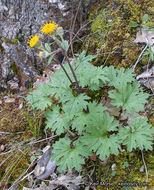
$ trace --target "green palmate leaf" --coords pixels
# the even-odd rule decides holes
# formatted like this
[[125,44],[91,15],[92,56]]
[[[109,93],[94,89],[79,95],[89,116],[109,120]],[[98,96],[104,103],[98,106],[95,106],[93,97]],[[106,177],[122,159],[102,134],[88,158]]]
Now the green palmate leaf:
[[84,134],[86,135],[82,138],[81,139],[83,144],[87,144],[87,145],[92,151],[96,152],[96,153],[102,161],[106,159],[105,158],[110,156],[110,154],[118,155],[120,146],[119,140],[117,136],[116,135],[112,135],[109,137],[106,136],[108,135],[101,136],[99,130],[95,130],[97,131],[90,133],[92,134]]
[[125,70],[124,68],[120,68],[120,70],[115,69],[113,66],[109,66],[111,67],[107,67],[103,68],[104,75],[108,78],[108,82],[110,86],[114,86],[116,89],[119,85],[123,85],[123,83],[126,83],[131,82],[135,80],[133,71],[134,70],[130,69]]
[[76,75],[79,82],[80,86],[84,87],[86,86],[90,86],[91,82],[91,79],[94,78],[95,78],[96,74],[96,67],[91,64],[87,62],[83,62],[75,65],[77,65],[77,66],[75,70]]
[[129,113],[132,114],[135,110],[136,112],[143,111],[144,109],[144,105],[146,102],[146,98],[148,98],[148,94],[142,92],[140,88],[140,84],[137,82],[132,83],[134,84],[128,83],[121,85],[117,86],[117,90],[119,91],[113,90],[109,92],[109,97],[112,99],[111,104],[118,107],[122,106],[123,110],[125,110]]
[[54,75],[51,79],[51,84],[56,98],[60,98],[60,101],[64,103],[65,102],[69,100],[70,100],[70,99],[72,96],[72,91],[70,87],[70,83],[68,79],[67,80],[66,76],[60,75],[58,80],[57,75]]
[[75,55],[79,57],[73,62],[75,72],[77,76],[77,78],[81,87],[90,86],[91,82],[90,83],[91,78],[94,78],[96,71],[96,67],[89,63],[89,61],[90,61],[96,57],[96,56],[91,55],[85,56],[85,52],[84,50],[81,54],[77,54]]
[[96,55],[90,55],[86,56],[86,52],[84,51],[80,54],[75,54],[78,58],[77,63],[90,63],[88,62],[97,57]]
[[[84,109],[80,109],[77,113],[77,110],[74,114],[75,116],[72,122],[72,129],[76,129],[81,135],[82,131],[86,129],[85,126],[89,126],[88,125],[91,121],[92,118],[95,118],[95,115],[98,114],[102,114],[107,108],[102,106],[100,103],[98,106],[96,102],[92,102],[94,103],[89,103],[85,111],[82,110]],[[87,109],[87,114],[86,112]]]
[[80,111],[82,109],[86,109],[86,107],[88,103],[89,102],[85,101],[91,99],[87,96],[83,94],[81,94],[76,97],[72,96],[74,95],[70,96],[70,100],[64,104],[63,103],[63,108],[64,112],[69,113],[71,117],[72,113],[74,116],[74,113]]
[[105,134],[106,136],[107,132],[112,131],[117,131],[118,121],[113,118],[115,117],[109,116],[111,115],[107,112],[102,112],[104,113],[97,113],[94,115],[95,116],[91,118],[89,124],[88,122],[88,126],[86,130],[89,132],[90,129],[90,132],[92,128],[92,131],[96,128],[100,131],[102,135]]
[[75,130],[79,132],[79,134],[81,134],[84,129],[85,131],[85,124],[86,126],[89,120],[89,114],[85,113],[83,110],[79,110],[81,111],[75,113],[75,117],[72,122],[72,129],[77,129]]
[[[95,72],[94,70],[95,75],[91,76],[94,77],[90,79],[90,83],[91,85],[90,86],[94,85],[93,84],[98,86],[98,88],[103,87],[103,83],[104,84],[109,81],[109,80],[106,75],[106,74],[103,69],[102,67],[94,67],[95,69],[94,68]],[[90,88],[93,89],[93,87]]]
[[[108,79],[104,73],[102,67],[96,67],[89,63],[88,61],[95,56],[88,56],[81,59],[77,59],[76,64],[77,65],[75,71],[77,78],[79,81],[80,86],[85,87],[85,86],[89,86],[89,88],[93,90],[97,90],[101,87],[102,87],[105,82],[109,80]],[[80,62],[80,60],[83,60],[83,62]]]
[[68,169],[72,170],[74,168],[78,171],[82,170],[81,169],[81,164],[84,164],[84,157],[88,157],[91,154],[89,150],[84,148],[84,146],[78,142],[75,142],[74,144],[74,148],[71,148],[70,143],[71,145],[71,141],[68,139],[64,138],[62,139],[61,139],[53,145],[53,153],[52,160],[55,161],[59,171],[66,171]]
[[49,110],[45,112],[45,115],[47,119],[46,124],[46,128],[51,128],[53,132],[54,130],[58,136],[59,135],[65,132],[65,129],[68,130],[71,124],[71,117],[66,113],[61,114],[59,111],[59,107],[55,107],[54,106],[53,111],[49,111]]
[[90,83],[91,78],[93,78],[93,76],[92,76],[95,71],[95,68],[91,65],[88,63],[89,64],[88,68],[87,65],[83,64],[79,65],[76,71],[77,78],[81,87],[85,87],[91,84]]
[[117,70],[112,66],[108,67],[104,67],[103,70],[105,74],[108,79],[109,83],[109,85],[114,86],[114,82],[116,81],[117,77]]
[[135,149],[140,148],[138,149],[143,150],[145,147],[145,150],[152,150],[152,134],[154,133],[154,129],[150,128],[151,126],[147,123],[147,119],[145,118],[136,118],[131,122],[129,127],[125,127],[120,129],[119,136],[120,139],[124,145],[127,145],[128,151],[132,152],[133,148]]
[[31,102],[31,105],[33,109],[36,108],[42,110],[42,111],[46,109],[44,108],[46,108],[52,104],[51,99],[46,96],[42,96],[40,92],[36,91],[35,91],[31,93],[29,93],[31,94],[27,96],[26,99],[30,104]]
[[114,83],[113,83],[115,88],[117,88],[120,86],[118,85],[123,85],[127,83],[129,83],[135,80],[133,71],[134,70],[130,69],[125,70],[124,68],[120,68],[120,70],[117,70],[117,77]]
[[49,83],[41,84],[38,85],[36,89],[36,91],[38,91],[42,94],[40,95],[47,96],[54,94],[53,93],[53,89],[50,83],[49,81]]
[[115,135],[110,135],[109,137],[108,132],[111,131],[117,131],[118,121],[114,120],[115,119],[108,114],[110,113],[105,112],[102,114],[97,114],[91,121],[86,128],[86,132],[83,137],[80,138],[82,143],[87,146],[98,155],[101,160],[103,160],[111,154],[115,154],[116,156],[119,152],[118,149],[120,148],[119,141],[118,137]]
[[42,110],[42,111],[49,106],[51,106],[52,102],[50,98],[49,97],[52,93],[52,88],[50,84],[51,83],[47,83],[47,84],[38,85],[37,89],[29,94],[26,98],[26,99],[32,106],[32,108],[36,108]]

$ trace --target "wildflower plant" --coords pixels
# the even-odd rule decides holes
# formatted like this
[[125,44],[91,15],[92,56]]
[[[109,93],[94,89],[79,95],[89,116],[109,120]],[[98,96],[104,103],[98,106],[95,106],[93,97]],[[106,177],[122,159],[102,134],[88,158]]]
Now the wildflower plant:
[[[144,111],[144,106],[148,97],[148,93],[144,93],[136,79],[133,70],[121,68],[119,71],[112,66],[108,67],[97,67],[90,63],[96,56],[94,55],[86,55],[85,50],[80,54],[76,54],[76,57],[72,62],[68,56],[69,42],[63,39],[63,29],[58,27],[58,25],[54,22],[49,22],[42,26],[41,32],[50,36],[59,46],[59,51],[61,51],[64,56],[64,65],[60,61],[61,68],[52,75],[49,83],[37,85],[39,86],[25,98],[30,103],[32,107],[43,111],[46,118],[46,129],[51,129],[52,133],[58,134],[59,138],[53,145],[53,153],[52,160],[55,160],[58,167],[59,171],[65,171],[68,169],[72,170],[74,168],[79,172],[81,168],[81,165],[85,163],[85,159],[92,155],[94,151],[101,161],[113,154],[118,155],[123,145],[130,152],[135,149],[146,150],[152,150],[152,136],[153,130],[146,117],[140,116],[140,112]],[[44,47],[40,42],[40,46],[34,46],[42,52],[38,53],[40,57],[48,57],[48,63],[49,65],[56,54],[56,51],[52,52],[51,49],[50,44],[45,43]]]

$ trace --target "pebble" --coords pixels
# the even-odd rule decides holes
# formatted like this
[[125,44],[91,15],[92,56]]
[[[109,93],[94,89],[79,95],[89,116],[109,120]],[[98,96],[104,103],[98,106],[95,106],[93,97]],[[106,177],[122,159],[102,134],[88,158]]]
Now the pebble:
[[144,172],[144,166],[143,164],[139,170],[140,172]]
[[14,103],[16,99],[14,98],[7,98],[5,101],[5,103]]
[[113,172],[115,170],[116,166],[116,164],[112,164],[111,168]]

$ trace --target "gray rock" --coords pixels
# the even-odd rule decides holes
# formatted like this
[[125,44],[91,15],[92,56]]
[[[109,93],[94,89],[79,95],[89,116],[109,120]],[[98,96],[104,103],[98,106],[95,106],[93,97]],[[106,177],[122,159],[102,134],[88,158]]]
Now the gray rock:
[[51,175],[54,171],[56,166],[54,161],[52,162],[50,161],[52,153],[51,152],[51,148],[48,148],[38,162],[34,170],[34,173],[38,180],[39,179],[44,179]]
[[[0,72],[2,72],[2,76],[0,76],[0,81],[6,81],[6,85],[11,84],[14,76],[18,77],[19,81],[18,85],[24,85],[22,81],[27,82],[25,81],[33,82],[35,77],[39,74],[43,67],[43,62],[37,56],[38,52],[33,51],[32,49],[28,49],[27,44],[27,39],[32,35],[40,31],[40,27],[46,22],[50,20],[53,20],[61,26],[63,26],[66,30],[70,30],[70,23],[72,23],[73,16],[71,15],[73,14],[75,15],[77,7],[79,1],[77,0],[69,1],[71,0],[8,0],[0,0],[0,49],[3,43],[4,52],[0,51]],[[82,10],[88,7],[90,3],[94,1],[86,0],[82,4],[79,10],[82,13],[79,13],[76,21],[75,32],[77,32],[80,27],[81,23],[87,11]],[[15,64],[18,69],[19,69],[20,73],[15,73],[11,68],[11,64]],[[13,88],[18,86],[14,82]],[[65,37],[69,39],[68,33]]]

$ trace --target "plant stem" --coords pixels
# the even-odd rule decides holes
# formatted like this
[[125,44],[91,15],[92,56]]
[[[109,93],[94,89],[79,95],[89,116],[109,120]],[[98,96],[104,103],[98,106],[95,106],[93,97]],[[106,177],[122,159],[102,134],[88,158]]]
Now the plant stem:
[[65,73],[69,80],[72,85],[73,85],[73,83],[71,79],[65,69],[62,63],[59,61],[59,63]]
[[80,87],[78,82],[74,71],[72,67],[69,59],[67,55],[67,52],[64,50],[62,50],[63,53],[66,59],[66,61],[67,61],[69,66],[74,78],[78,88],[80,91]]

